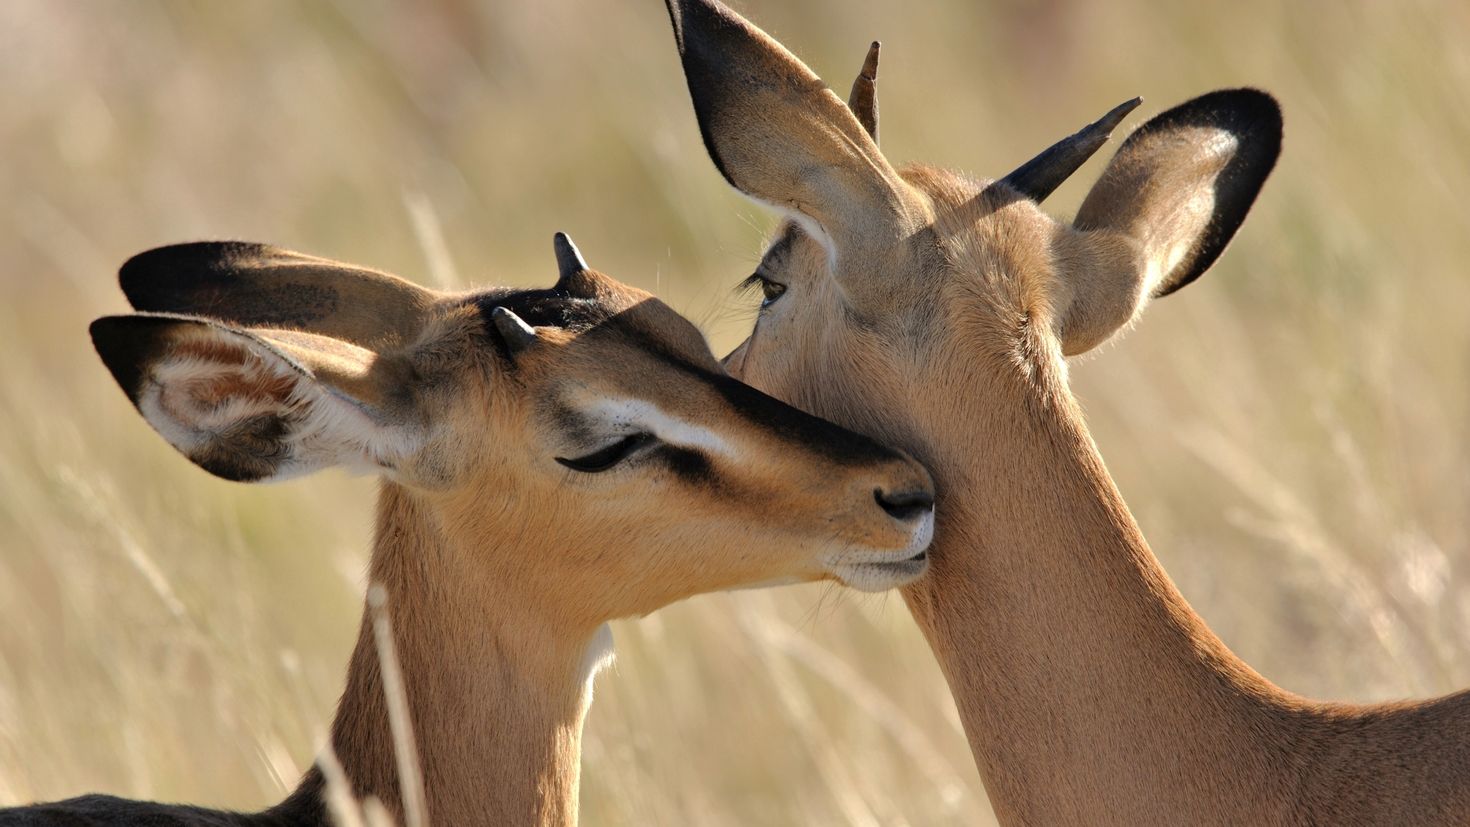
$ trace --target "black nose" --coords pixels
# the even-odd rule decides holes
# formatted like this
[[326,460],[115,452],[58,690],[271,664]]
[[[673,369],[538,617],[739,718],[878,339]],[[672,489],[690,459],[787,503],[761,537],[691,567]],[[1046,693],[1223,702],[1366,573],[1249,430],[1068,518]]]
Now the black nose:
[[909,521],[917,519],[933,509],[934,501],[932,494],[928,491],[914,490],[890,493],[877,489],[874,493],[875,500],[883,510],[896,519],[902,521]]

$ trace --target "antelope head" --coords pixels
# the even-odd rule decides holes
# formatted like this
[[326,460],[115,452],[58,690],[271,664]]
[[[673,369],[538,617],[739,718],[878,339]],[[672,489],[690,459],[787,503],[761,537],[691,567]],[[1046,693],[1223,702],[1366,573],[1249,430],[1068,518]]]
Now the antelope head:
[[798,411],[728,377],[693,325],[649,295],[588,268],[565,235],[556,237],[559,278],[551,289],[437,293],[386,274],[255,244],[200,242],[141,253],[122,268],[122,286],[138,314],[100,319],[91,326],[95,348],[149,425],[196,464],[223,479],[269,482],[339,465],[373,472],[408,491],[446,547],[459,550],[454,569],[504,599],[520,599],[577,626],[643,613],[696,593],[763,583],[835,579],[862,589],[883,589],[908,582],[922,573],[933,523],[930,477],[916,462],[871,440]]
[[716,0],[666,0],[703,139],[713,161],[732,187],[780,211],[786,218],[749,282],[765,294],[754,332],[726,361],[735,376],[806,409],[914,451],[941,480],[988,439],[1017,438],[1015,411],[1045,397],[1035,391],[1065,386],[1065,356],[1089,351],[1131,323],[1149,300],[1191,283],[1216,260],[1241,223],[1279,155],[1281,119],[1273,98],[1249,88],[1211,93],[1158,115],[1127,138],[1070,222],[1043,213],[1040,202],[1088,158],[1139,100],[1127,102],[999,180],[978,179],[928,166],[893,167],[877,146],[876,43],[845,104],[794,54]]

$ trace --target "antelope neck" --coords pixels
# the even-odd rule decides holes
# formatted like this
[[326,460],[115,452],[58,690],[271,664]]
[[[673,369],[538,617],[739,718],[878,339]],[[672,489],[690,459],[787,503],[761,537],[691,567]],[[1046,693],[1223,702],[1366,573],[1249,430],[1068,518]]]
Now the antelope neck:
[[[496,548],[455,549],[430,508],[413,493],[386,481],[380,493],[376,539],[370,579],[386,588],[393,632],[425,787],[426,810],[433,824],[572,825],[576,824],[581,731],[590,701],[591,678],[606,640],[597,628],[566,630],[496,593],[483,572],[471,571],[476,560],[494,559]],[[366,610],[330,740],[357,797],[376,796],[402,824],[402,793],[370,614]],[[314,768],[280,809],[298,812],[317,802],[324,787],[320,772]]]
[[1156,561],[1105,469],[1073,400],[1064,389],[1039,404],[1033,390],[1008,405],[975,412],[969,421],[991,426],[983,441],[973,432],[945,437],[975,448],[948,452],[938,443],[928,453],[952,459],[932,462],[943,499],[930,576],[905,589],[905,598],[946,674],[993,806],[1003,823],[1156,823],[1222,800],[1269,822],[1272,802],[1290,801],[1289,788],[1308,751],[1296,727],[1308,703],[1273,686],[1228,650],[1188,605]]

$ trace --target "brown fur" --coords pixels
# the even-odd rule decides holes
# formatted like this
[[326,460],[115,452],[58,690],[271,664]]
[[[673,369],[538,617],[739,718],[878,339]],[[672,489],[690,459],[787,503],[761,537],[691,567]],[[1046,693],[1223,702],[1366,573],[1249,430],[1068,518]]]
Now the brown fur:
[[[357,307],[346,318],[326,313],[295,330],[249,328],[263,310],[257,298],[300,272],[265,272],[223,273],[241,295],[210,294],[211,319],[151,314],[105,318],[92,326],[98,352],[149,422],[200,465],[230,479],[268,479],[355,458],[383,474],[369,578],[385,590],[431,819],[441,825],[569,825],[576,821],[580,737],[593,674],[609,653],[599,648],[599,628],[612,619],[639,616],[694,594],[774,581],[844,579],[872,589],[909,582],[922,571],[928,511],[897,514],[883,495],[932,497],[931,479],[915,461],[849,431],[811,417],[728,378],[695,327],[649,295],[589,270],[562,280],[554,290],[435,296],[396,279],[374,286],[363,269],[342,267],[359,300],[409,301],[414,312]],[[371,618],[366,614],[330,739],[356,796],[375,796],[401,819],[402,789]],[[253,818],[94,796],[0,813],[2,823],[317,823],[325,820],[322,773],[313,770],[285,803]],[[585,474],[558,464],[613,441],[597,432],[596,404],[627,401],[656,406],[674,425],[639,420],[659,439],[612,471]],[[485,321],[494,309],[512,306],[540,319],[532,343],[511,352]],[[377,334],[363,322],[379,314],[395,325],[414,317],[418,328]],[[328,263],[309,258],[321,289],[342,292]],[[167,287],[129,293],[177,305],[188,305]],[[254,247],[254,261],[309,260],[289,253]],[[168,274],[169,281],[188,289],[188,275]]]
[[[910,166],[895,185],[874,145],[857,140],[805,65],[714,0],[670,0],[678,44],[710,152],[731,182],[820,226],[816,238],[790,225],[758,273],[787,287],[727,361],[735,375],[808,410],[902,446],[926,462],[937,481],[943,506],[931,575],[903,593],[942,665],[997,816],[1006,824],[1463,824],[1470,820],[1470,692],[1425,702],[1362,706],[1311,701],[1276,687],[1231,653],[1184,600],[1160,567],[1106,472],[1068,387],[1065,354],[1086,351],[1131,322],[1148,300],[1196,278],[1229,242],[1275,159],[1280,132],[1269,97],[1252,92],[1215,93],[1161,115],[1124,143],[1071,226],[1055,221],[1017,193],[930,167]],[[905,218],[923,217],[885,251],[860,246],[862,262],[883,262],[877,274],[843,247],[845,239],[893,202],[924,205]],[[845,200],[808,204],[790,196],[794,175],[840,182]],[[873,187],[900,190],[864,201]]]

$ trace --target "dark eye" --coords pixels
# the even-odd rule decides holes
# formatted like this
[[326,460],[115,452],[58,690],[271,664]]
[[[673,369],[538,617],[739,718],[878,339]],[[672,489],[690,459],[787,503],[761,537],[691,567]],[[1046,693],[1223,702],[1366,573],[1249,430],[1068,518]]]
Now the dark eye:
[[763,296],[762,307],[766,307],[772,304],[784,294],[787,288],[784,284],[767,279],[762,278],[761,283],[761,287]]
[[579,472],[594,473],[609,470],[639,449],[653,441],[654,437],[647,433],[636,433],[625,437],[606,447],[577,458],[555,457],[556,462]]
[[762,309],[768,307],[781,297],[788,290],[786,285],[767,278],[759,273],[755,273],[744,280],[740,286],[744,289],[759,288],[763,297],[761,305]]

